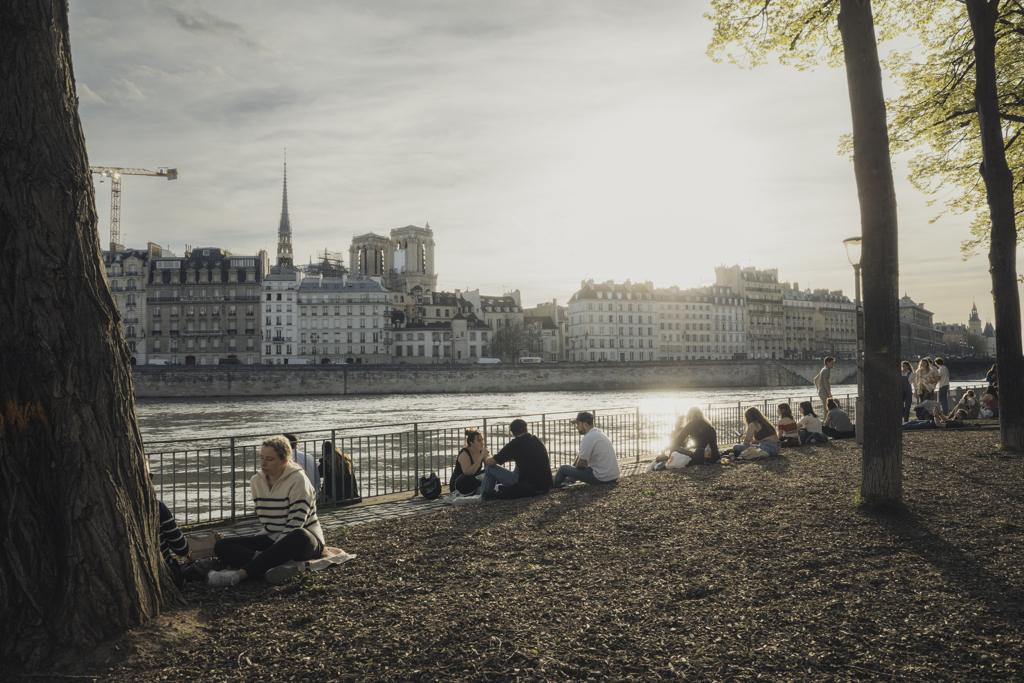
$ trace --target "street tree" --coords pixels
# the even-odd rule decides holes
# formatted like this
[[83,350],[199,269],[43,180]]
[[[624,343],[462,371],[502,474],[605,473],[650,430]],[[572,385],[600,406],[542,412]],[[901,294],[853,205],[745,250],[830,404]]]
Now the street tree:
[[[912,182],[927,194],[944,196],[947,211],[975,214],[970,237],[962,247],[968,254],[987,246],[996,326],[996,352],[1002,375],[1009,377],[1024,377],[1016,252],[1024,231],[1018,220],[1024,213],[1024,98],[1020,92],[1024,79],[1024,5],[1018,0],[934,0],[908,4],[903,18],[906,30],[913,30],[921,41],[917,59],[912,51],[894,55],[887,61],[891,71],[902,80],[904,94],[893,101],[892,128],[897,150],[917,150],[910,166]],[[1013,451],[1024,451],[1024,384],[1011,381],[1000,387],[1001,448]]]
[[0,4],[0,258],[0,419],[0,467],[4,483],[0,491],[0,654],[5,672],[47,664],[55,655],[83,648],[150,619],[178,596],[159,552],[157,502],[147,474],[135,413],[128,350],[104,275],[92,184],[73,77],[66,0],[7,0]]
[[539,332],[535,329],[517,320],[510,320],[506,325],[498,327],[493,334],[489,352],[493,356],[508,362],[514,362],[520,357],[531,354],[541,347],[541,340]]
[[[899,503],[902,499],[902,435],[899,422],[900,404],[898,297],[898,254],[896,201],[874,17],[870,0],[713,0],[709,18],[714,24],[713,38],[708,50],[713,60],[727,59],[741,66],[755,66],[765,62],[769,55],[777,55],[781,63],[807,69],[823,60],[832,66],[845,65],[851,109],[855,175],[861,216],[864,323],[865,332],[864,415],[857,415],[864,433],[861,492],[864,499],[873,503]],[[881,38],[890,36],[890,6],[880,3]]]

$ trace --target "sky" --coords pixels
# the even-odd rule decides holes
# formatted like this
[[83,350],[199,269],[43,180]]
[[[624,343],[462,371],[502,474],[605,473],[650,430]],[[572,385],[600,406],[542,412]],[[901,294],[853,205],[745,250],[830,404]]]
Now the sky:
[[[750,70],[712,62],[705,52],[711,35],[708,3],[695,0],[317,1],[70,0],[71,45],[81,113],[91,165],[179,169],[178,180],[127,176],[122,180],[121,243],[133,248],[154,242],[180,256],[187,245],[225,247],[235,254],[275,253],[281,209],[283,151],[287,147],[289,208],[295,261],[306,262],[323,248],[347,254],[352,235],[429,223],[434,232],[438,290],[477,289],[492,295],[519,288],[525,307],[554,299],[564,304],[584,279],[651,282],[658,287],[711,285],[718,264],[778,268],[781,280],[853,294],[853,273],[841,241],[861,232],[852,162],[838,152],[839,137],[851,130],[845,71],[824,67],[806,72],[773,64]],[[934,322],[965,322],[975,301],[983,321],[994,319],[986,255],[963,261],[959,249],[971,218],[948,215],[931,224],[938,210],[906,180],[908,156],[894,158],[899,214],[901,291],[935,313]],[[95,185],[101,243],[109,242],[110,181]]]

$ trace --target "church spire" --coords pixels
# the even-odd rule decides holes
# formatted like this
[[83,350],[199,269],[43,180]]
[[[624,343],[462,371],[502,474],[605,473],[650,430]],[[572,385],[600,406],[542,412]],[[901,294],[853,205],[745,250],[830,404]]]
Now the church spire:
[[285,149],[282,211],[279,228],[279,240],[277,254],[277,266],[294,266],[291,241],[291,229],[288,211],[287,186],[287,164],[286,149]]

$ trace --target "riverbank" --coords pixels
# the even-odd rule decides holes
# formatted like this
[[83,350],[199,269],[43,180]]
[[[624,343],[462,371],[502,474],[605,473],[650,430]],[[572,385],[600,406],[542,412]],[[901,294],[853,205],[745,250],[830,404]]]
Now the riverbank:
[[685,680],[987,681],[1021,677],[1024,645],[1024,542],[1021,513],[1024,459],[997,452],[998,432],[909,433],[903,436],[906,513],[887,517],[864,511],[851,503],[860,479],[860,448],[848,441],[788,450],[769,461],[625,477],[617,486],[558,491],[541,498],[464,507],[435,515],[369,524],[329,533],[327,541],[359,556],[349,563],[279,587],[253,582],[229,590],[190,585],[184,594],[191,606],[134,632],[59,673],[106,681],[197,680],[367,680]]

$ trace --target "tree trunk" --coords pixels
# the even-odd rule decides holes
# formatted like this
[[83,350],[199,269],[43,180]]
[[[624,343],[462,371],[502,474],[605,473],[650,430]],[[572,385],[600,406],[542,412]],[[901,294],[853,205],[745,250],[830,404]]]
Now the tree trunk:
[[966,0],[966,7],[972,28],[976,69],[975,97],[981,136],[983,159],[980,171],[985,184],[992,225],[989,257],[996,326],[996,347],[999,377],[1009,378],[999,386],[1001,449],[1020,452],[1024,447],[1024,384],[1020,380],[1024,375],[1024,357],[1022,353],[1021,323],[1016,264],[1017,235],[1014,211],[1013,176],[1007,164],[999,108],[995,54],[995,24],[999,10],[999,0]]
[[865,341],[864,374],[864,415],[857,418],[863,421],[862,496],[870,502],[899,503],[902,499],[902,454],[900,364],[899,356],[897,206],[891,166],[885,104],[870,0],[841,0],[839,23],[843,45],[852,117],[855,174],[861,215],[863,294]]
[[142,442],[136,423],[128,351],[104,276],[92,185],[73,81],[66,0],[6,0],[0,4],[0,292],[0,447],[0,606],[0,652],[5,672],[48,663],[57,654],[88,646],[158,614],[165,597],[178,598],[158,548],[156,500],[144,466]]

